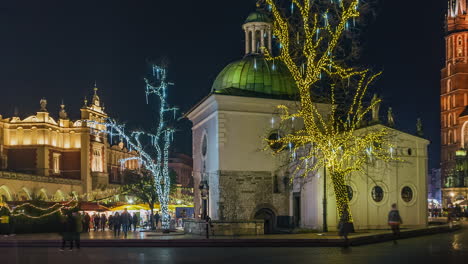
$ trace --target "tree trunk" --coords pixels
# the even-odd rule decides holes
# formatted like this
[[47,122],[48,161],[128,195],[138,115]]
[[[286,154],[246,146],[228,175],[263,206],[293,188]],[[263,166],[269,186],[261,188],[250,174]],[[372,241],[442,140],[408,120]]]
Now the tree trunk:
[[164,203],[160,203],[162,216],[162,226],[163,232],[169,232],[170,230],[170,220],[168,208],[168,204]]
[[345,183],[345,174],[343,173],[335,172],[331,172],[333,185],[334,189],[337,208],[338,213],[339,215],[339,219],[341,220],[343,216],[343,214],[347,213],[346,219],[342,219],[345,220],[349,223],[353,223],[353,220],[349,204],[348,189],[346,184]]

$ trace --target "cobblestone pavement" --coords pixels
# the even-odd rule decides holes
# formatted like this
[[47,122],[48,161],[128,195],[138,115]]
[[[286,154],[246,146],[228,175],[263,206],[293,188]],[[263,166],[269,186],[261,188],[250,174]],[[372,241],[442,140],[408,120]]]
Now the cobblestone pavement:
[[110,263],[116,264],[125,263],[202,263],[206,264],[215,263],[240,263],[244,264],[251,263],[312,263],[316,264],[327,263],[374,263],[381,264],[390,263],[394,264],[413,263],[465,263],[468,256],[468,228],[455,232],[401,240],[396,244],[387,242],[364,246],[354,247],[345,249],[341,248],[85,248],[79,250],[61,252],[56,248],[0,248],[1,263],[63,263],[67,264]]
[[[241,236],[210,236],[210,239],[341,239],[336,232],[330,232],[326,233],[312,233],[290,234],[277,234],[263,235]],[[192,235],[183,233],[183,230],[178,230],[169,234],[164,234],[161,232],[141,232],[137,230],[136,232],[128,232],[127,239],[144,239],[142,240],[151,239],[165,240],[184,239],[204,239],[206,236]],[[61,240],[61,236],[57,233],[48,233],[44,234],[38,233],[40,234],[23,234],[7,237],[0,236],[0,241],[3,240]],[[120,236],[115,237],[113,231],[105,230],[107,231],[91,231],[88,233],[81,233],[81,240],[106,240],[123,239],[123,233],[121,232]],[[389,229],[387,230],[362,230],[352,234],[348,237],[355,238],[365,236],[392,233]],[[416,229],[404,229],[401,231],[414,230]]]

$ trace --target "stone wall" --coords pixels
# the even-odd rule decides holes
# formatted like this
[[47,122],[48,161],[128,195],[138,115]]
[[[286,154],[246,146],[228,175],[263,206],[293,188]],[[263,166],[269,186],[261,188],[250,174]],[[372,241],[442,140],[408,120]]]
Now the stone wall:
[[[222,236],[254,235],[264,235],[264,224],[263,220],[252,220],[250,221],[212,221],[211,226],[209,230],[209,235]],[[188,234],[201,235],[206,236],[206,222],[199,220],[184,220],[184,231]]]
[[263,208],[271,209],[276,215],[288,215],[288,194],[284,192],[282,193],[274,193],[274,178],[269,171],[221,171],[219,174],[219,193],[220,197],[219,202],[219,219],[231,221],[254,219],[255,212]]

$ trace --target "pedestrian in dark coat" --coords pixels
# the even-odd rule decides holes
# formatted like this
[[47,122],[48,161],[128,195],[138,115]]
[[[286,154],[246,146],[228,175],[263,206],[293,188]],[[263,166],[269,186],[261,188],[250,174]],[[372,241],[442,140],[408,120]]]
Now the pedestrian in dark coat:
[[108,220],[108,224],[109,230],[113,230],[113,216],[111,215],[109,215]]
[[339,224],[339,236],[343,237],[343,238],[345,241],[345,247],[349,246],[348,245],[349,240],[348,239],[348,235],[352,230],[352,223],[349,222],[349,215],[348,210],[344,210],[344,211],[341,216]]
[[158,223],[160,219],[160,216],[158,212],[157,212],[155,216],[154,217],[155,223],[155,227],[158,228]]
[[75,228],[73,236],[73,241],[74,241],[77,248],[78,249],[80,249],[80,237],[82,230],[83,232],[82,223],[82,217],[78,212],[74,212],[73,215],[75,223]]
[[95,214],[93,218],[94,224],[94,231],[98,231],[100,226],[100,218],[99,214]]
[[117,211],[113,217],[112,222],[113,222],[114,234],[115,237],[120,236],[120,226],[121,228],[120,216],[118,212]]
[[62,220],[62,243],[61,250],[62,252],[65,248],[67,240],[68,241],[70,242],[70,246],[69,250],[71,251],[73,248],[73,239],[74,234],[76,231],[76,223],[74,218],[73,217],[71,212],[67,212],[65,217]]
[[133,216],[132,220],[134,232],[136,231],[136,228],[139,221],[138,217],[136,213],[134,213]]
[[404,223],[403,222],[398,210],[397,211],[397,206],[396,204],[392,204],[392,208],[388,216],[388,223],[390,226],[392,230],[394,238],[394,243],[396,243],[396,239],[399,237],[400,233],[400,224]]
[[107,222],[107,218],[105,214],[102,214],[101,216],[100,223],[102,232],[103,230],[104,232],[105,228]]
[[84,219],[84,232],[89,232],[90,230],[90,226],[91,218],[89,214],[87,213],[86,212]]
[[126,208],[125,208],[123,213],[121,214],[120,219],[123,230],[124,236],[126,239],[130,226],[130,225],[132,221],[131,215],[128,212]]

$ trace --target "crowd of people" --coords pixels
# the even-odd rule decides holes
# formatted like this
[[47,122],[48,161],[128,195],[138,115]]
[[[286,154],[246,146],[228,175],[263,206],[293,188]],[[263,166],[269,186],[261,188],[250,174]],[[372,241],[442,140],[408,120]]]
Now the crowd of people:
[[139,226],[140,219],[136,213],[131,214],[126,209],[121,213],[117,212],[112,215],[108,217],[104,214],[95,213],[91,215],[84,213],[82,222],[83,228],[83,232],[90,232],[91,228],[93,228],[95,232],[100,231],[105,231],[106,229],[113,230],[116,237],[121,235],[121,229],[124,237],[127,237],[128,231],[136,231],[137,226]]

